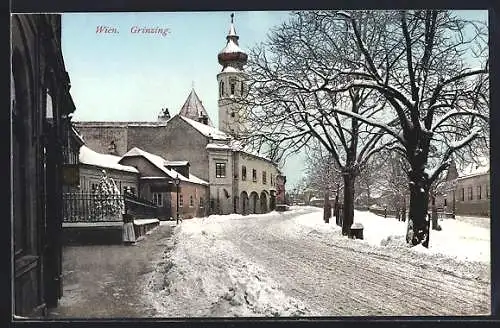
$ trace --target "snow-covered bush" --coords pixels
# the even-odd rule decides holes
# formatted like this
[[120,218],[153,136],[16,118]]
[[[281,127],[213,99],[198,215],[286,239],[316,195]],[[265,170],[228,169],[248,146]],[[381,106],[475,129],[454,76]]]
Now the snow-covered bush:
[[125,210],[125,205],[119,189],[113,179],[107,176],[106,171],[103,169],[99,183],[93,193],[94,202],[93,215],[94,219],[101,220],[121,220],[121,215]]

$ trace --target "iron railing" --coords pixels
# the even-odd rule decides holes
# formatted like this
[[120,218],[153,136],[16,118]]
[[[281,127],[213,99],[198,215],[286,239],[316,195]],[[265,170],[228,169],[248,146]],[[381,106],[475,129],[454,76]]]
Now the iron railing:
[[134,217],[147,218],[157,218],[162,216],[161,209],[150,201],[136,197],[135,195],[129,193],[125,193],[121,195],[115,195],[105,196],[92,193],[65,193],[63,196],[63,222],[85,222],[122,221],[122,216],[123,212],[132,214]]
[[152,218],[164,218],[170,216],[168,212],[169,208],[160,207],[148,200],[140,198],[136,196],[132,193],[124,192],[125,209],[126,213],[132,214],[134,217],[147,219]]

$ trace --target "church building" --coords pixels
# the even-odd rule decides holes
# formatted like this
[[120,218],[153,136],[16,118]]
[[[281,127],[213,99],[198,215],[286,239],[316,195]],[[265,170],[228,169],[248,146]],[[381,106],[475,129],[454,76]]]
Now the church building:
[[196,92],[192,89],[178,114],[171,117],[167,109],[162,110],[157,121],[147,122],[76,122],[75,126],[84,138],[88,147],[98,152],[121,156],[135,147],[162,157],[168,161],[189,161],[191,173],[209,183],[209,213],[225,214],[234,213],[246,214],[253,213],[264,213],[274,209],[276,204],[276,177],[281,174],[276,163],[258,154],[246,149],[237,139],[244,126],[245,108],[237,101],[246,91],[244,66],[248,58],[247,54],[240,48],[233,20],[235,15],[231,15],[231,22],[225,46],[218,55],[218,62],[223,68],[217,76],[219,91],[218,107],[219,111],[218,130],[214,125]]

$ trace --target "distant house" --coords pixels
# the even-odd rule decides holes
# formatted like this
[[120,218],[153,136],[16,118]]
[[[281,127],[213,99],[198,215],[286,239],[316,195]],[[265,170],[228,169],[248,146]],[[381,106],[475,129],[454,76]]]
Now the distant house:
[[123,165],[118,163],[122,157],[108,154],[103,154],[96,152],[84,145],[82,145],[79,154],[79,172],[80,178],[79,191],[85,193],[93,192],[99,183],[103,174],[102,171],[105,170],[107,176],[113,179],[119,189],[122,193],[128,188],[132,193],[136,193],[138,188],[139,172],[135,167]]
[[458,170],[453,162],[448,170],[447,181],[441,188],[441,192],[436,199],[436,205],[444,208],[446,212],[453,212],[453,208],[456,215],[467,215],[490,216],[490,173],[489,158],[479,158],[476,163],[470,164]]
[[[169,161],[157,155],[152,154],[136,147],[134,147],[122,156],[119,163],[125,166],[134,166],[140,173],[138,180],[138,196],[142,198],[150,200],[157,205],[161,207],[164,218],[170,217],[175,218],[177,215],[177,206],[178,204],[180,217],[188,218],[205,216],[207,212],[208,198],[208,182],[201,179],[190,173],[188,161]],[[179,183],[178,188],[174,181],[179,178]]]

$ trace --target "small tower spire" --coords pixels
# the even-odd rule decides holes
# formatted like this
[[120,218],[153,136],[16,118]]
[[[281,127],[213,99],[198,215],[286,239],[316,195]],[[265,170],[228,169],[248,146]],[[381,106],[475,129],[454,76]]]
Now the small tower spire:
[[234,13],[231,13],[230,17],[231,17],[230,29],[226,37],[227,42],[225,47],[220,51],[218,55],[218,61],[223,67],[224,70],[227,66],[231,66],[239,70],[242,70],[243,66],[247,61],[247,55],[244,51],[239,48],[239,42],[238,44],[239,37],[236,33],[234,25]]

